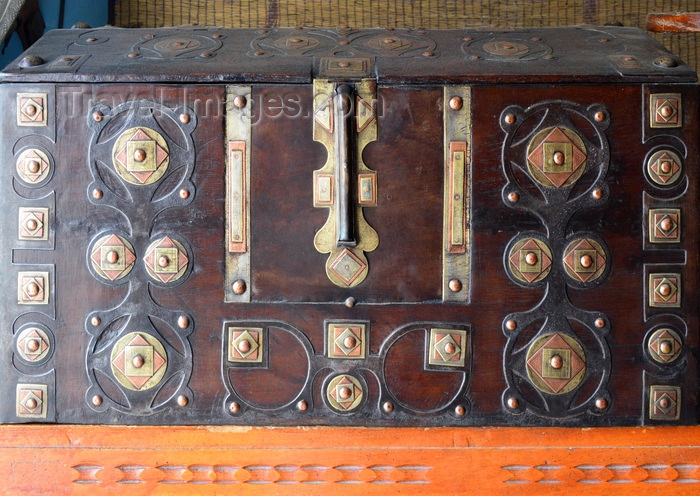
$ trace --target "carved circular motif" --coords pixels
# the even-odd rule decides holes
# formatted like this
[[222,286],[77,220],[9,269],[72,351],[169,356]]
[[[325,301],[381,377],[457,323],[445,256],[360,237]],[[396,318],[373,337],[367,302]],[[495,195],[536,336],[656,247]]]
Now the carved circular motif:
[[133,268],[136,257],[133,246],[123,237],[116,234],[108,234],[98,239],[92,248],[89,256],[92,267],[95,273],[102,278],[113,282],[121,279],[127,276]]
[[528,351],[526,361],[527,374],[532,384],[544,393],[557,395],[567,393],[575,389],[581,382],[585,376],[586,362],[584,351],[580,344],[573,338],[564,334],[555,333],[543,335],[532,343]]
[[156,240],[150,244],[146,251],[144,258],[144,264],[149,275],[155,280],[161,283],[171,283],[180,279],[186,272],[189,262],[189,258],[186,250],[181,243],[167,236]]
[[551,270],[552,262],[552,254],[550,249],[545,242],[535,238],[526,238],[519,241],[513,245],[508,254],[508,266],[513,277],[522,283],[531,284],[538,283],[547,277]]
[[660,328],[652,333],[649,338],[647,347],[649,354],[653,360],[659,363],[665,364],[673,362],[680,356],[682,349],[682,340],[678,333],[672,329],[668,328]]
[[527,160],[529,173],[537,182],[548,188],[559,188],[571,186],[582,176],[586,168],[587,154],[586,148],[580,136],[573,130],[563,127],[548,127],[537,133],[529,143],[527,151]]
[[602,246],[596,241],[588,238],[573,240],[567,247],[564,253],[563,259],[564,265],[567,275],[579,283],[590,283],[601,277],[605,271],[606,267],[606,253]]
[[681,178],[683,168],[682,161],[678,154],[670,150],[659,150],[651,155],[647,161],[647,173],[649,177],[655,184],[663,186],[669,186],[677,182]]
[[483,47],[484,51],[493,55],[504,56],[521,56],[527,54],[531,49],[526,45],[521,43],[510,41],[493,41],[495,42],[486,43]]
[[165,349],[158,339],[146,333],[134,332],[124,336],[114,345],[110,358],[111,370],[116,380],[125,388],[135,391],[143,391],[154,387],[162,380],[167,368],[167,355]]
[[40,365],[46,362],[49,358],[53,350],[52,347],[53,340],[49,330],[35,325],[22,329],[17,335],[15,341],[17,354],[22,361],[30,365]]
[[123,132],[115,142],[112,153],[113,164],[118,174],[129,183],[137,185],[147,185],[155,183],[164,175],[167,170],[169,162],[169,148],[164,138],[155,130],[145,127],[135,127]]
[[361,403],[363,399],[364,391],[363,387],[359,380],[352,375],[342,374],[334,377],[328,384],[326,388],[326,397],[329,404],[333,409],[343,412],[349,412],[356,409]]
[[16,161],[16,168],[19,178],[25,183],[31,186],[36,186],[47,180],[51,172],[51,163],[47,153],[37,148],[30,148],[21,152]]

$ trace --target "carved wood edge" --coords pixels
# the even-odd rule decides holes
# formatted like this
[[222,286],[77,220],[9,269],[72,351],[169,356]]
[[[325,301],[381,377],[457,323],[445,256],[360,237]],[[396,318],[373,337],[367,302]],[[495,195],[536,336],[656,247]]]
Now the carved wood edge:
[[343,494],[359,491],[363,494],[386,494],[387,490],[410,494],[500,494],[539,495],[554,491],[586,490],[588,494],[607,494],[619,488],[628,494],[643,495],[669,491],[673,494],[696,494],[700,489],[700,427],[614,428],[585,429],[561,428],[531,429],[506,428],[468,429],[439,428],[429,429],[402,428],[382,429],[355,428],[161,427],[44,426],[0,426],[0,479],[5,487],[4,494],[43,494],[60,489],[67,494],[87,494],[97,489],[110,494],[219,494],[232,484],[237,494],[259,494],[261,490],[284,494],[292,491],[307,494]]

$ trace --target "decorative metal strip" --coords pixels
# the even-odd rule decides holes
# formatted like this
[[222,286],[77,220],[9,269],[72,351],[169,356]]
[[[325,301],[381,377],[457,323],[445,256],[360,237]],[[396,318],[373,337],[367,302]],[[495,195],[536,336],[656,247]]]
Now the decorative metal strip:
[[443,301],[469,302],[470,293],[470,275],[471,230],[470,226],[471,206],[471,169],[470,150],[471,128],[471,91],[469,86],[449,86],[444,88],[444,164],[445,162],[443,233],[443,280],[442,287]]
[[251,88],[247,86],[227,86],[226,124],[227,147],[226,180],[226,255],[225,302],[250,302],[250,276],[250,184],[251,96]]

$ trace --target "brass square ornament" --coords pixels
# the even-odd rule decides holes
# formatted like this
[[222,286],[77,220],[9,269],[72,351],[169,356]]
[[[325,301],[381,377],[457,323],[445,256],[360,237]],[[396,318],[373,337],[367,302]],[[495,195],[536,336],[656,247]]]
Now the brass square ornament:
[[49,208],[32,208],[20,207],[18,218],[18,239],[24,241],[44,241],[48,240],[49,232]]
[[682,107],[680,94],[650,94],[650,126],[653,128],[677,128],[682,127]]
[[679,308],[681,305],[681,274],[649,274],[649,307]]
[[259,363],[263,362],[264,340],[263,328],[228,327],[229,336],[228,345],[228,362],[235,362],[244,363],[246,362]]
[[20,418],[34,418],[38,419],[47,417],[48,405],[48,389],[47,385],[28,384],[18,384],[16,388],[16,416]]
[[49,303],[49,272],[18,272],[18,303],[26,305],[45,305]]
[[467,331],[455,329],[431,329],[430,334],[428,364],[433,365],[456,367],[464,367],[466,359],[467,349],[468,344],[467,339]]
[[649,243],[680,243],[681,239],[681,214],[680,209],[649,209]]
[[329,358],[338,359],[364,359],[366,356],[366,324],[362,323],[334,322],[327,323],[327,354]]
[[29,126],[40,127],[47,126],[47,99],[48,95],[45,93],[17,93],[17,126]]
[[649,418],[652,420],[677,420],[680,418],[681,404],[681,388],[677,386],[657,385],[651,385],[649,392]]

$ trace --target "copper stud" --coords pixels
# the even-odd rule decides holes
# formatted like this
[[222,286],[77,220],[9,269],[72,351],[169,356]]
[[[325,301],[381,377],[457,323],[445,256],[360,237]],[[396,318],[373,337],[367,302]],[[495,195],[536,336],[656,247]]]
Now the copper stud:
[[435,55],[434,52],[428,51],[426,51],[421,54],[425,57],[431,57]]
[[22,67],[32,67],[44,64],[45,60],[42,57],[34,55],[28,55],[21,60],[19,64]]
[[96,395],[92,397],[92,402],[94,406],[99,406],[102,404],[103,400],[103,399],[100,395]]
[[599,318],[595,320],[595,326],[599,328],[603,328],[605,325],[605,320],[601,318]]
[[384,403],[382,407],[384,411],[384,412],[389,413],[393,412],[394,408],[394,406],[392,402],[387,401],[387,402]]
[[660,351],[664,354],[668,354],[672,352],[672,349],[671,344],[667,341],[663,341],[659,346]]
[[531,40],[534,41],[541,41],[541,38],[539,37],[532,37]]
[[515,330],[517,327],[517,322],[514,320],[511,319],[505,322],[507,323],[505,324],[506,328],[507,329],[511,331]]
[[605,43],[610,41],[610,39],[606,38],[601,38],[600,41],[601,42]]
[[516,192],[512,192],[508,194],[508,200],[513,203],[517,203],[519,200],[519,194]]
[[246,353],[251,350],[251,345],[249,341],[244,339],[239,342],[237,346],[238,350],[242,352],[242,353]]
[[132,358],[132,364],[136,369],[143,367],[145,364],[145,359],[142,355],[138,354]]
[[662,161],[661,168],[662,172],[666,174],[670,173],[672,169],[672,166],[670,162],[664,161],[663,163]]
[[179,196],[183,199],[185,199],[185,200],[189,198],[190,194],[189,190],[185,189],[181,189],[179,192]]
[[38,161],[34,160],[30,160],[26,165],[26,169],[31,173],[38,173],[40,169],[40,164]]
[[455,292],[455,293],[461,291],[462,287],[462,284],[460,280],[456,279],[451,279],[448,284],[450,291]]
[[106,259],[108,263],[113,264],[117,263],[119,259],[119,254],[114,250],[112,250],[107,253],[106,258]]
[[101,319],[99,317],[95,316],[91,318],[91,324],[96,327],[97,325],[98,327],[101,323]]
[[33,282],[27,285],[27,294],[31,297],[36,297],[39,293],[40,290],[39,285]]
[[659,112],[662,116],[667,118],[671,116],[673,114],[673,110],[671,106],[669,105],[663,105],[659,110]]
[[187,329],[185,328],[189,327],[190,322],[188,317],[183,315],[178,318],[177,323],[178,327],[182,329]]
[[341,67],[345,68],[350,66],[350,63],[346,61],[342,61],[338,63],[338,66]]
[[349,336],[344,339],[343,344],[347,349],[353,349],[357,344],[357,339],[351,336]]
[[72,57],[63,56],[65,57],[61,57],[60,60],[64,62],[68,62],[74,59],[70,58]]
[[342,399],[347,399],[351,397],[352,393],[351,389],[347,387],[341,387],[338,392],[339,397]]
[[603,410],[607,408],[608,404],[607,400],[604,398],[598,398],[597,400],[596,398],[595,404],[598,409]]
[[184,43],[180,41],[177,41],[173,43],[173,46],[179,47],[183,45]]
[[260,51],[256,51],[255,50],[254,55],[259,56],[265,55],[263,54],[266,52]]
[[508,124],[513,124],[516,120],[516,118],[514,114],[513,114],[510,113],[505,116],[504,121]]
[[[155,36],[152,34],[148,34],[144,36],[146,37],[144,38],[149,39],[153,39]],[[89,42],[89,39],[88,40]]]
[[27,342],[26,346],[28,350],[33,351],[33,352],[38,350],[40,346],[39,341],[35,339],[32,339]]
[[102,198],[103,196],[103,192],[99,189],[95,189],[92,191],[92,195],[94,199],[98,200]]
[[166,256],[161,256],[158,260],[158,265],[162,268],[164,268],[169,266],[170,262],[169,258]]
[[25,405],[28,409],[32,410],[35,409],[38,405],[37,401],[33,398],[29,398],[25,403]]
[[104,116],[102,112],[98,111],[93,113],[93,120],[97,122],[101,122],[102,121]]
[[38,228],[38,224],[36,220],[32,219],[30,219],[26,222],[26,226],[28,230],[32,231]]
[[240,410],[240,405],[236,402],[232,402],[229,408],[232,413],[238,413]]
[[473,39],[473,37],[463,37],[463,39],[462,37],[463,41],[472,41]]
[[343,25],[339,27],[344,30],[348,30],[351,28],[347,25]]
[[268,33],[268,31],[264,29],[262,29],[257,32],[260,34],[264,34]]
[[473,60],[479,60],[480,58],[480,56],[476,55],[472,55],[469,57]]
[[451,354],[455,353],[456,349],[454,344],[450,342],[449,342],[445,344],[444,349],[444,350],[446,353],[451,355]]
[[525,261],[527,265],[534,265],[538,262],[538,258],[536,254],[533,252],[528,252],[525,257]]
[[455,414],[460,417],[465,415],[466,411],[465,407],[462,405],[457,405],[455,409]]
[[592,196],[596,199],[601,199],[603,195],[603,191],[601,189],[597,188],[592,192]]
[[449,105],[451,109],[456,111],[461,109],[463,105],[463,101],[461,97],[457,96],[455,96],[450,99],[449,104]]
[[580,259],[580,263],[582,267],[587,268],[591,267],[593,263],[593,258],[589,255],[583,255]]
[[241,108],[245,107],[247,102],[246,97],[242,95],[238,95],[234,98],[233,102],[235,107],[240,109]]
[[383,40],[385,44],[388,44],[395,43],[395,40],[391,38],[387,38]]
[[345,301],[345,303],[346,307],[351,308],[352,308],[355,306],[356,302],[355,298],[351,297],[348,297]]
[[594,114],[594,118],[597,122],[601,122],[605,120],[605,113],[601,111],[599,111]]
[[147,154],[146,154],[145,150],[139,148],[134,151],[134,160],[138,162],[143,162],[146,158]]
[[292,37],[291,42],[296,43],[301,43],[303,40],[300,38],[293,38]]
[[563,364],[563,360],[561,356],[557,355],[553,355],[550,360],[550,364],[552,368],[557,370],[562,368]]
[[558,151],[553,154],[553,160],[556,165],[560,165],[564,164],[565,160],[565,155],[561,152]]
[[183,113],[184,114],[180,114],[179,119],[182,124],[187,124],[190,122],[190,118],[191,119],[189,114]]
[[544,58],[550,60],[554,60],[556,57],[552,55],[547,55],[545,56],[544,57]]
[[239,279],[234,282],[232,286],[233,292],[238,295],[245,293],[246,289],[246,283],[242,280]]
[[134,58],[138,57],[138,53],[134,52],[132,52],[128,54],[129,59],[130,58]]
[[205,58],[209,58],[213,56],[213,53],[209,52],[204,52],[200,55]]
[[659,405],[660,406],[665,409],[666,407],[667,409],[670,405],[670,401],[668,398],[664,397],[658,401]]
[[396,28],[392,27],[386,27],[385,29],[388,31],[392,31]]
[[306,400],[301,400],[297,402],[296,407],[299,411],[306,411],[308,408],[308,404]]
[[184,407],[188,405],[189,401],[188,397],[184,395],[180,395],[177,399],[177,404],[182,407]]
[[24,111],[27,115],[32,116],[36,115],[37,111],[38,111],[36,106],[34,105],[28,105],[25,109]]
[[661,284],[658,288],[659,293],[663,296],[669,296],[671,293],[671,288],[669,284],[663,283],[665,284]]
[[518,399],[512,397],[507,400],[507,404],[509,408],[513,409],[517,409],[519,407],[519,403]]
[[222,36],[223,35],[217,33],[212,35],[212,38],[216,39],[220,39]]
[[342,40],[338,43],[341,45],[348,45],[349,43],[350,42],[346,40]]

